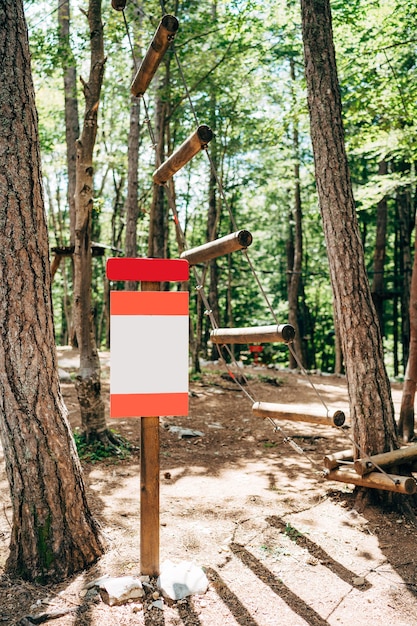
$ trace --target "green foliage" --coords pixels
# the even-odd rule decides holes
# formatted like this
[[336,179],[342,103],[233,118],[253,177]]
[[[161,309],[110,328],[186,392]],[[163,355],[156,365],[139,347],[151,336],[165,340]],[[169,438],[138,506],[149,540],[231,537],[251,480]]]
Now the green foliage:
[[73,434],[78,454],[80,460],[94,464],[103,461],[110,461],[115,463],[129,457],[131,453],[131,446],[129,442],[119,434],[117,432],[117,438],[119,442],[117,447],[114,445],[105,445],[101,440],[95,440],[91,442],[87,442],[85,435],[76,429]]
[[[216,195],[221,207],[218,225],[219,237],[233,231],[233,222],[251,231],[255,240],[247,252],[276,315],[285,323],[288,315],[288,246],[294,226],[294,166],[298,163],[303,219],[302,291],[299,295],[301,330],[308,354],[307,366],[331,372],[334,366],[334,324],[327,256],[316,193],[305,87],[299,5],[295,0],[272,2],[245,0],[210,2],[187,0],[166,3],[167,12],[176,12],[180,25],[174,48],[182,70],[169,50],[145,97],[151,125],[155,118],[154,101],[165,71],[169,71],[169,83],[161,95],[168,108],[170,149],[174,149],[195,129],[196,121],[210,125],[216,134],[208,149],[216,158],[217,172],[223,188]],[[405,193],[414,202],[417,141],[417,61],[414,38],[417,10],[413,1],[332,1],[334,36],[342,98],[346,143],[369,275],[372,280],[377,203],[385,197],[389,213],[386,259],[386,289],[391,293],[402,289],[399,241],[398,196]],[[60,222],[64,234],[70,230],[66,202],[66,169],[62,82],[62,65],[74,61],[81,77],[89,59],[86,18],[78,1],[72,4],[70,50],[60,44],[55,11],[45,2],[26,2],[39,118],[42,156],[47,187],[52,242],[58,237],[53,223]],[[115,231],[120,232],[123,247],[126,188],[132,54],[121,13],[103,3],[106,62],[95,156],[95,201],[93,217],[94,240],[108,246],[115,246]],[[218,293],[222,325],[246,326],[272,323],[271,314],[243,254],[218,259]],[[189,248],[205,242],[210,168],[206,154],[199,155],[174,177],[176,203]],[[146,255],[155,153],[141,102],[141,130],[138,241],[140,255]],[[136,59],[144,55],[161,16],[160,4],[153,0],[138,10],[136,2],[127,3],[126,16]],[[57,339],[68,340],[66,312],[71,301],[71,275],[68,264],[62,265],[53,282]],[[104,259],[93,259],[94,312],[99,346],[106,344]],[[392,339],[402,332],[394,299],[385,299],[386,345],[399,352]],[[281,366],[288,363],[288,350],[282,346],[266,346],[261,359]],[[169,255],[177,257],[177,244],[172,219],[169,223]],[[389,164],[388,176],[378,176],[378,164],[384,158]],[[191,313],[195,322],[197,308],[192,279]],[[204,317],[203,336],[206,342],[209,336],[209,323]],[[83,108],[81,82],[77,80],[80,112]],[[298,154],[294,148],[294,128],[299,132]]]

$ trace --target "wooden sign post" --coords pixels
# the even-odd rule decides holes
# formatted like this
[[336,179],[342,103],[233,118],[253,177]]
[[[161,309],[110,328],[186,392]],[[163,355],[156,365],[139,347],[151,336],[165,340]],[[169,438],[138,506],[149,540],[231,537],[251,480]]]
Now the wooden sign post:
[[108,260],[106,269],[108,280],[141,281],[141,291],[112,291],[110,300],[111,332],[110,417],[118,418],[141,417],[140,540],[140,568],[143,575],[155,576],[159,575],[159,475],[160,471],[159,450],[159,415],[188,415],[188,292],[162,292],[159,285],[163,281],[187,281],[189,277],[189,265],[187,261],[138,258],[113,258]]

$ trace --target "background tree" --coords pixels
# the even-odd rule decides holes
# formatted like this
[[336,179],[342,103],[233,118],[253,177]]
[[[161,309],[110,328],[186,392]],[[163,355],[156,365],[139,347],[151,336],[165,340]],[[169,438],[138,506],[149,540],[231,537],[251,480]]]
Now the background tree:
[[80,466],[71,434],[59,386],[53,327],[48,239],[43,201],[37,121],[26,27],[21,0],[5,0],[0,6],[0,108],[2,119],[0,134],[0,190],[2,201],[0,208],[0,299],[1,316],[0,345],[0,435],[5,454],[7,474],[10,486],[13,514],[10,554],[6,566],[7,573],[24,578],[44,582],[61,579],[92,564],[103,552],[96,524],[88,507]]
[[87,13],[90,35],[91,54],[89,82],[82,81],[85,100],[85,110],[82,131],[77,143],[75,204],[76,213],[74,263],[74,319],[80,355],[80,368],[76,383],[76,388],[81,411],[82,429],[87,441],[98,438],[108,443],[110,435],[106,425],[104,404],[101,394],[100,362],[97,349],[91,300],[92,280],[92,257],[91,242],[93,201],[93,154],[97,130],[97,115],[105,63],[103,37],[103,28],[101,16],[101,0],[90,0]]
[[397,446],[394,415],[389,382],[384,365],[381,335],[365,269],[364,256],[358,225],[344,142],[341,103],[332,33],[330,5],[328,0],[301,0],[303,35],[308,98],[317,187],[329,260],[330,272],[345,362],[354,440],[360,447],[360,455],[373,454],[390,450]]

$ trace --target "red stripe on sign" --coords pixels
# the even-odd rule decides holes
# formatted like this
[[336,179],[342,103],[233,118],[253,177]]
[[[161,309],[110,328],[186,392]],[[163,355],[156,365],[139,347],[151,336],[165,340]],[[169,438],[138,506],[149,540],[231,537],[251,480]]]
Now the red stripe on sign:
[[188,306],[189,296],[188,292],[147,292],[111,291],[110,310],[111,315],[188,315]]
[[189,264],[187,260],[183,259],[164,259],[142,258],[108,258],[106,266],[106,274],[108,279],[111,280],[159,282],[164,281],[187,281],[189,278]]
[[147,394],[110,394],[110,418],[116,418],[141,417],[167,415],[167,416],[178,415],[188,415],[188,392],[183,393]]

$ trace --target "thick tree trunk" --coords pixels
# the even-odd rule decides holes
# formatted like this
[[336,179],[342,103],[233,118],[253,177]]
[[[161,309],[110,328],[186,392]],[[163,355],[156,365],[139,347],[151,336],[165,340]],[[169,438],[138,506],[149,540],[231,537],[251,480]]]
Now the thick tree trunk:
[[103,47],[103,31],[101,19],[101,0],[89,0],[88,16],[90,32],[91,54],[90,74],[88,83],[84,83],[85,107],[84,122],[81,137],[77,142],[76,181],[75,199],[76,203],[76,233],[74,259],[74,317],[80,356],[80,368],[76,383],[77,393],[81,411],[82,428],[87,438],[103,438],[107,430],[104,411],[104,404],[101,396],[100,363],[95,339],[91,292],[92,267],[91,258],[91,231],[93,199],[93,153],[97,129],[97,115],[105,61]]
[[382,343],[378,322],[365,269],[364,256],[356,214],[345,148],[341,111],[341,104],[332,34],[329,0],[301,0],[305,63],[312,138],[317,186],[327,247],[336,313],[339,324],[347,377],[354,440],[359,446],[361,455],[387,451],[397,447],[394,413],[389,382],[384,365]]
[[6,0],[0,4],[0,73],[2,84],[0,92],[0,108],[2,115],[0,134],[0,301],[2,323],[0,327],[0,434],[6,460],[6,470],[10,486],[13,511],[10,553],[6,566],[7,573],[27,579],[45,582],[62,579],[92,564],[102,552],[97,526],[88,507],[81,471],[60,390],[54,341],[47,232],[42,193],[37,121],[31,75],[29,50],[21,0]]

